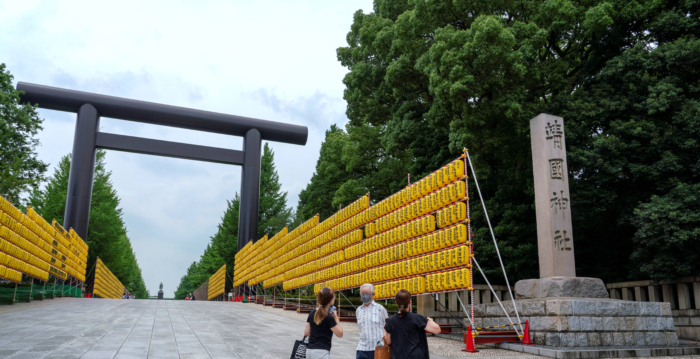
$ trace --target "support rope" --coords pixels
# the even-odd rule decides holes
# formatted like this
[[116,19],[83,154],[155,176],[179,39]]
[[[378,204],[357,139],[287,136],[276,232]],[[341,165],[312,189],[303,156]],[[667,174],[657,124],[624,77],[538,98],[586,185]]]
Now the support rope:
[[458,300],[464,312],[469,320],[469,321],[471,324],[472,328],[475,327],[474,321],[471,318],[471,317],[465,307],[459,295],[457,295]]
[[[494,296],[501,307],[504,313],[508,319],[511,324],[514,324],[512,320],[508,314],[495,291],[492,287],[485,274],[478,263],[478,262],[474,257],[474,262],[481,273],[487,284],[491,290]],[[517,329],[517,328],[514,327],[516,334],[520,335],[520,334]]]
[[[455,319],[459,323],[464,327],[464,323],[459,319],[455,316],[440,302],[438,298],[438,294],[436,294],[435,299],[438,304]],[[458,294],[457,296],[459,296]]]
[[357,310],[357,306],[356,308],[349,299],[343,294],[342,295],[342,291],[339,291],[341,294],[348,302],[355,310]]
[[[469,160],[469,166],[472,172],[477,189],[485,214],[490,231],[495,247],[504,276],[506,283],[514,308],[518,322],[521,322],[516,304],[514,298],[505,269],[496,240],[494,232],[492,227],[490,221],[485,204],[485,202],[480,190],[475,171],[469,155],[468,151],[466,151],[468,162]],[[521,330],[523,330],[522,325],[521,326]]]

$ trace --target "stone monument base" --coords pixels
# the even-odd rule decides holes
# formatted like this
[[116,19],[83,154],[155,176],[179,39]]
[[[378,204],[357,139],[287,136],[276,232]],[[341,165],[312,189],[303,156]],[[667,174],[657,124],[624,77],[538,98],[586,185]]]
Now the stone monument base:
[[[677,346],[679,342],[671,313],[670,303],[627,301],[603,298],[563,298],[547,298],[521,299],[515,301],[524,328],[525,320],[529,320],[531,337],[534,343],[551,347],[590,347],[613,346]],[[507,325],[509,321],[498,303],[475,305],[475,325],[479,328]],[[503,305],[514,323],[517,321],[512,301],[504,301]],[[509,325],[498,329],[503,330],[512,330]]]
[[539,346],[525,345],[514,343],[501,343],[494,345],[495,347],[508,350],[554,358],[565,359],[594,358],[617,358],[640,357],[675,357],[683,355],[695,355],[700,354],[700,348],[696,345],[666,346],[643,346],[625,347],[621,346],[603,347],[567,348],[556,347],[556,348]]
[[517,281],[514,289],[515,291],[515,299],[547,298],[558,297],[589,298],[610,298],[607,290],[602,280],[597,278],[557,276],[537,279],[530,279]]

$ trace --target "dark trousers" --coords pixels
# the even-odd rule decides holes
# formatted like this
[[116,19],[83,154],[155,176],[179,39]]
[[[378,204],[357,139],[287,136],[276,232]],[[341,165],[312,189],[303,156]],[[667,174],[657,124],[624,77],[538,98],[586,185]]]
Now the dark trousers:
[[359,349],[356,353],[356,359],[374,359],[374,351],[359,351]]

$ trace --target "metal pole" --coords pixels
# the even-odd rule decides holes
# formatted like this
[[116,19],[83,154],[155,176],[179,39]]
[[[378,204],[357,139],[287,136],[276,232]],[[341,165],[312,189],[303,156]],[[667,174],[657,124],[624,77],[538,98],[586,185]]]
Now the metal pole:
[[99,131],[100,115],[92,105],[86,103],[79,108],[77,117],[71,162],[63,226],[65,228],[73,228],[81,238],[87,238],[88,225],[96,156],[96,138]]
[[[472,233],[471,223],[470,218],[470,201],[468,200],[466,201],[467,215],[468,220],[467,223],[467,241],[471,243],[468,247],[470,255],[469,259],[470,279],[470,285],[469,289],[470,295],[470,304],[471,318],[474,318],[474,300],[473,263],[472,259],[474,255],[474,251]],[[467,198],[469,198],[469,189],[468,185],[469,181],[465,179],[465,191]],[[472,321],[472,342],[474,339],[474,333],[478,330]],[[463,161],[465,162],[465,175],[468,175],[468,170],[467,161]],[[465,152],[466,155],[466,149]]]
[[242,248],[250,241],[257,241],[258,237],[258,218],[260,187],[261,154],[261,136],[259,131],[255,129],[250,129],[244,137],[244,164],[242,167],[242,177],[240,199],[238,248]]

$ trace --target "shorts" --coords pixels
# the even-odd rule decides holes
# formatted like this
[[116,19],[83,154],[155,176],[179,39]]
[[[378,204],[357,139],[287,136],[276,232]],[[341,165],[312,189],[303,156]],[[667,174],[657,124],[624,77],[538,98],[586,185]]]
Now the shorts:
[[306,359],[330,359],[330,351],[321,349],[307,349],[306,354]]

